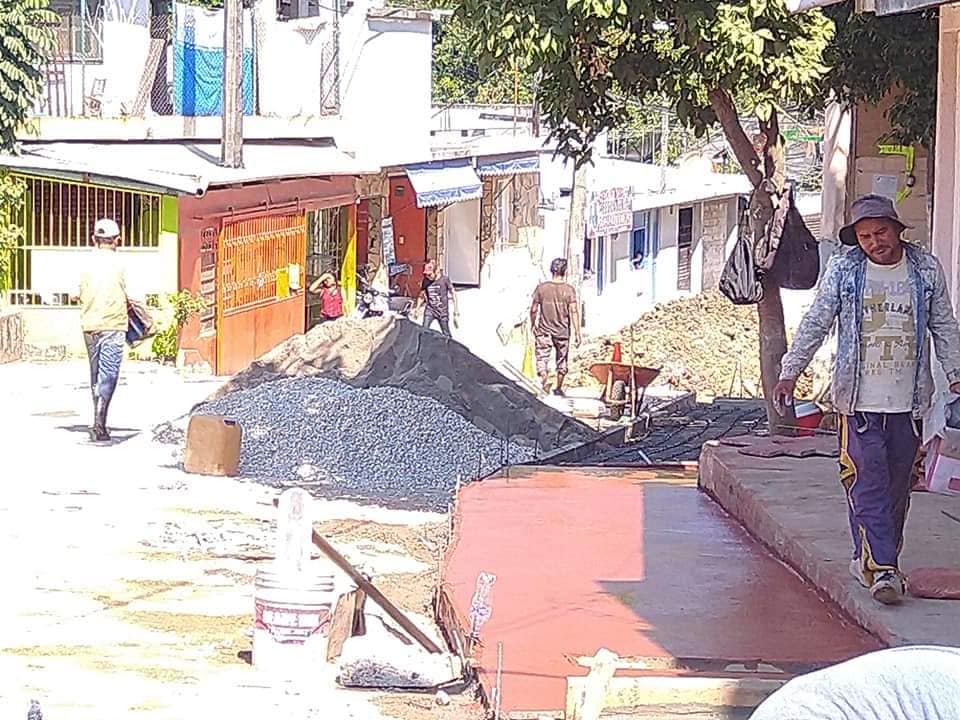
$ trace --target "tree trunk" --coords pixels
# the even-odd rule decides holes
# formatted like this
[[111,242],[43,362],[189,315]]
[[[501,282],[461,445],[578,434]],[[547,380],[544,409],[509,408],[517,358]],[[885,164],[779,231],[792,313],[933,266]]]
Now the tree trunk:
[[[751,212],[751,216],[755,229],[755,247],[763,235],[764,228],[771,218],[774,210],[773,198],[784,190],[785,179],[785,150],[776,112],[766,121],[760,122],[760,127],[765,136],[764,146],[760,154],[743,128],[731,97],[725,90],[713,90],[709,95],[711,103],[727,139],[739,163],[755,189]],[[779,379],[782,358],[787,350],[785,322],[780,288],[772,278],[766,276],[763,280],[764,297],[758,305],[759,343],[761,382],[766,403],[769,430],[771,434],[791,434],[796,422],[793,406],[787,408],[784,417],[778,414],[773,402],[773,391]]]
[[765,278],[763,282],[764,296],[758,305],[759,331],[760,339],[759,346],[761,377],[763,393],[767,403],[767,415],[770,434],[791,434],[796,422],[794,407],[787,407],[783,417],[778,414],[772,401],[774,389],[779,379],[782,358],[787,350],[787,342],[783,307],[780,289],[774,282]]

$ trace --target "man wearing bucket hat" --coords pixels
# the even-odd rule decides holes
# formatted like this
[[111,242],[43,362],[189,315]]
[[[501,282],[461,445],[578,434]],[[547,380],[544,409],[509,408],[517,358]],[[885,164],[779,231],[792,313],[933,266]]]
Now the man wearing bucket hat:
[[920,442],[920,419],[930,406],[933,390],[928,334],[953,391],[960,391],[960,335],[940,262],[927,251],[900,238],[906,228],[890,199],[872,194],[856,199],[851,208],[852,222],[840,231],[840,241],[850,249],[836,253],[826,267],[815,300],[800,325],[790,350],[783,358],[781,376],[774,393],[777,406],[791,403],[797,379],[835,324],[838,328],[838,344],[833,376],[833,401],[839,417],[840,451],[840,478],[848,498],[848,515],[854,549],[851,573],[881,604],[899,604],[904,590],[898,562],[909,501],[912,471]]
[[89,360],[91,389],[95,414],[90,436],[95,442],[109,441],[110,437],[107,427],[107,414],[118,380],[126,333],[129,322],[125,279],[122,263],[116,251],[120,236],[119,226],[113,219],[99,219],[95,225],[92,240],[94,248],[80,277],[80,321]]

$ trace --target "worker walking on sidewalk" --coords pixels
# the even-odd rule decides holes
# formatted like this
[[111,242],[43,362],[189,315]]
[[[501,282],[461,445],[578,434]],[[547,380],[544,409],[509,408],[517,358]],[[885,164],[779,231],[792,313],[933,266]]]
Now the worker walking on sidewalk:
[[563,383],[566,375],[571,336],[577,346],[581,341],[581,330],[580,315],[576,292],[566,281],[567,261],[562,258],[552,260],[550,268],[552,279],[538,285],[533,294],[530,317],[534,335],[536,365],[544,392],[549,392],[549,366],[551,351],[555,353],[557,378],[554,394],[563,396]]
[[960,392],[960,334],[941,265],[935,257],[919,247],[901,240],[902,232],[908,227],[900,220],[892,202],[883,196],[866,195],[852,203],[852,223],[840,231],[841,242],[852,249],[835,254],[828,264],[812,306],[801,323],[791,349],[783,358],[781,377],[774,394],[777,404],[791,403],[797,379],[837,321],[838,345],[833,378],[833,401],[839,417],[840,443],[840,478],[847,495],[849,521],[854,549],[851,572],[881,604],[899,604],[904,590],[898,562],[909,503],[912,471],[921,439],[920,419],[929,408],[933,393],[928,332],[953,391]]
[[128,323],[128,310],[125,278],[121,260],[116,251],[120,237],[120,230],[116,222],[110,219],[101,219],[96,222],[92,240],[95,246],[80,277],[80,321],[89,360],[91,389],[93,400],[94,417],[91,436],[94,441],[108,441],[110,437],[107,427],[108,410],[118,381]]

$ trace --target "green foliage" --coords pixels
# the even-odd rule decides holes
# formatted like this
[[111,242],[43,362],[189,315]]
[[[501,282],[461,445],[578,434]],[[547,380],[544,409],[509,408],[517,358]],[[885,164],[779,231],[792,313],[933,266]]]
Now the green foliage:
[[711,0],[553,0],[463,0],[458,15],[476,31],[481,67],[501,67],[508,58],[522,58],[525,66],[543,75],[537,93],[544,115],[551,119],[561,152],[585,160],[596,135],[627,122],[629,101],[656,96],[666,97],[675,107],[680,121],[701,135],[718,120],[718,112],[728,101],[766,121],[779,106],[805,104],[822,92],[820,84],[827,71],[822,54],[833,33],[833,24],[818,11],[790,14],[781,0],[718,2]]
[[10,151],[14,148],[17,131],[26,119],[35,101],[42,94],[42,74],[40,68],[54,46],[54,27],[57,23],[57,16],[48,10],[47,0],[0,0],[0,150]]
[[484,74],[472,49],[478,42],[475,30],[458,17],[454,16],[434,23],[433,75],[433,101],[441,105],[460,103],[499,104],[528,103],[532,101],[532,76],[514,63],[505,63]]
[[[824,13],[836,23],[836,36],[825,52],[825,61],[831,68],[825,80],[825,87],[843,102],[877,104],[889,93],[894,101],[886,114],[892,125],[891,141],[902,144],[921,143],[929,149],[935,136],[938,50],[938,12],[936,8],[884,17],[855,13],[854,3],[843,3],[827,8]],[[820,104],[830,96],[826,91],[818,99]]]
[[16,218],[19,213],[26,189],[24,182],[8,173],[0,173],[0,293],[10,289],[11,269],[13,254],[23,239],[23,228]]
[[[171,310],[171,317],[167,326],[153,337],[151,345],[151,350],[155,358],[162,361],[176,359],[179,349],[179,334],[181,329],[191,317],[203,311],[206,307],[206,303],[201,297],[193,295],[190,291],[186,290],[176,293],[167,294],[166,301]],[[158,307],[159,303],[154,302],[153,306]]]

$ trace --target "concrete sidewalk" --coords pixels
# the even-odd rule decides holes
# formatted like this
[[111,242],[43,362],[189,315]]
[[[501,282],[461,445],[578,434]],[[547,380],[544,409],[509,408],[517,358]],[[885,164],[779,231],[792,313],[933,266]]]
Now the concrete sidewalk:
[[[843,493],[837,477],[837,460],[828,458],[759,458],[741,454],[738,448],[711,443],[704,447],[701,458],[699,484],[750,532],[839,605],[853,619],[888,645],[929,644],[960,646],[960,601],[924,600],[908,597],[901,607],[879,606],[849,573],[851,542]],[[942,509],[960,517],[960,498],[915,492],[907,524],[902,566],[905,572],[922,567],[960,568],[960,557],[956,549],[960,525],[943,515]]]

